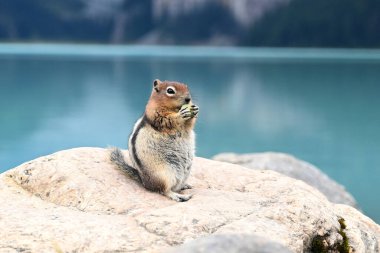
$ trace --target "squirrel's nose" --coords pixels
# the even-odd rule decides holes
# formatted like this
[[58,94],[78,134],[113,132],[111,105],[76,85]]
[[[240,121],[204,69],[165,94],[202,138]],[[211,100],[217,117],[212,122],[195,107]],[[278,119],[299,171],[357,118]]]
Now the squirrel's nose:
[[191,98],[187,97],[186,99],[185,97],[185,102],[188,103],[191,101]]

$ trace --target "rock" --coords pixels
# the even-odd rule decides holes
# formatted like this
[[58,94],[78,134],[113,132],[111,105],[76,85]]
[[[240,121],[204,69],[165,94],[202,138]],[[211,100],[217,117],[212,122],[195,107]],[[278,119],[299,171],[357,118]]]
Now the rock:
[[264,170],[272,170],[293,178],[301,180],[314,187],[326,196],[331,202],[336,203],[349,205],[358,208],[357,203],[351,194],[346,191],[344,187],[333,180],[313,165],[304,161],[296,159],[295,157],[281,153],[272,153],[245,154],[224,153],[216,155],[212,159],[218,161],[227,162],[240,165],[251,169]]
[[263,237],[256,236],[252,235],[212,235],[199,239],[197,239],[178,248],[169,251],[169,253],[208,253],[212,252],[223,253],[272,253],[276,252],[287,253],[291,253],[291,251],[282,245]]
[[187,242],[213,234],[218,235],[237,235],[256,236],[271,240],[295,252],[312,252],[322,248],[331,252],[338,252],[347,242],[353,252],[380,252],[380,226],[350,206],[333,204],[317,190],[301,181],[290,178],[270,170],[252,170],[236,165],[199,158],[195,158],[189,182],[194,188],[186,191],[193,194],[193,198],[187,202],[178,203],[158,194],[149,192],[133,181],[109,162],[107,150],[98,148],[78,148],[63,151],[25,163],[0,175],[0,197],[3,201],[0,206],[0,250],[7,252],[163,252]]

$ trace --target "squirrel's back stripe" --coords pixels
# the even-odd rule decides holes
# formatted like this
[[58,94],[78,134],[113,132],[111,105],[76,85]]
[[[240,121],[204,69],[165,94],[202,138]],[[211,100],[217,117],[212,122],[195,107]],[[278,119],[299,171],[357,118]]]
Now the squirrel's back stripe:
[[136,148],[136,139],[139,132],[141,128],[145,125],[146,122],[145,117],[146,119],[145,113],[144,115],[139,121],[133,133],[132,132],[131,142],[131,146],[133,158],[135,161],[137,165],[140,169],[142,168],[142,164],[141,161],[137,155]]

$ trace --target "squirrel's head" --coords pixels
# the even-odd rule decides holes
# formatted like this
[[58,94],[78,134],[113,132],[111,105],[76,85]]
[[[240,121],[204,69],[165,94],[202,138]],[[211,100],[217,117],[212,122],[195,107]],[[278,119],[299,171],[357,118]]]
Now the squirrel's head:
[[153,87],[151,96],[148,105],[155,108],[160,108],[172,111],[177,111],[185,104],[189,104],[191,101],[191,96],[188,88],[185,84],[177,82],[169,81],[161,81],[157,79],[153,83]]

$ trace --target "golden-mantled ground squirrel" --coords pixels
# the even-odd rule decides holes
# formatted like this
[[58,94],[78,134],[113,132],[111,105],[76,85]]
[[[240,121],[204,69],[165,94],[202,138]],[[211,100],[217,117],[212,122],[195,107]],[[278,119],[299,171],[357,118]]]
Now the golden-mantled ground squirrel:
[[146,189],[160,193],[176,201],[188,201],[192,196],[178,193],[182,190],[192,188],[186,182],[189,175],[195,150],[195,135],[193,130],[199,108],[191,102],[191,96],[187,85],[177,82],[155,80],[153,84],[153,89],[144,114],[136,123],[129,139],[129,152],[132,163],[132,166],[127,164],[121,151],[117,147],[111,150],[111,159],[116,165],[124,170],[134,179],[140,182]]

